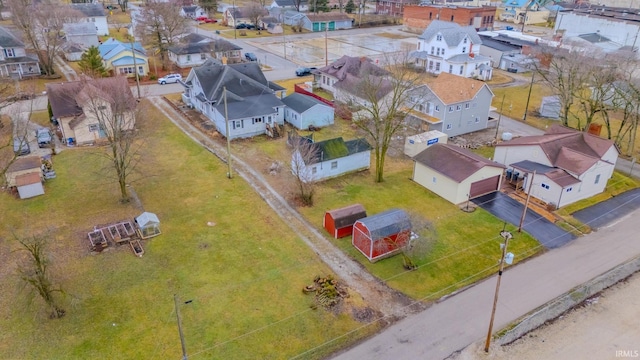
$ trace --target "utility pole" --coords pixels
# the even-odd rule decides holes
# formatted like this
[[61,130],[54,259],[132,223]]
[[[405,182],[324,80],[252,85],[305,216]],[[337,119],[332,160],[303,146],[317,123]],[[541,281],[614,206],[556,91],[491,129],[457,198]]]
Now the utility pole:
[[186,349],[185,341],[182,329],[178,302],[178,298],[177,294],[174,294],[174,304],[176,313],[178,328],[180,338],[181,342],[182,352],[182,360],[187,360],[188,358],[187,354]]
[[527,103],[526,101],[525,111],[523,117],[523,121],[526,121],[528,109],[529,104],[533,85],[535,76],[535,72],[533,72],[529,90],[528,92]]
[[504,103],[506,94],[503,94],[503,96],[501,104],[499,116],[496,128],[496,132],[495,137],[497,143],[498,140],[499,126],[500,124],[503,108]]
[[[531,195],[533,183],[536,174],[536,170],[534,170],[531,179],[529,186],[529,190],[528,191],[524,209],[521,217],[518,229],[518,232],[521,232],[525,218],[529,203]],[[517,179],[516,181],[516,187],[517,185]]]
[[501,277],[503,273],[505,261],[508,264],[512,264],[514,255],[511,253],[507,253],[508,242],[512,237],[511,233],[503,229],[500,233],[504,240],[504,244],[501,244],[502,252],[495,293],[491,316],[484,351],[488,353],[490,345],[493,326],[496,309],[497,305],[500,286],[501,281]]
[[325,23],[325,66],[328,66],[328,23]]
[[285,29],[284,25],[282,26],[283,30],[283,45],[284,59],[287,60],[286,49],[286,44]]
[[140,87],[138,70],[137,68],[136,55],[134,47],[134,43],[135,39],[133,37],[130,42],[132,55],[133,57],[133,61],[137,91],[137,98],[140,99],[141,97]]
[[232,161],[231,157],[230,138],[230,134],[228,114],[227,103],[227,94],[226,85],[223,89],[224,102],[225,118],[226,133],[227,147],[227,153],[228,157],[227,161],[228,169],[227,176],[230,180],[232,177],[232,167],[231,163]]

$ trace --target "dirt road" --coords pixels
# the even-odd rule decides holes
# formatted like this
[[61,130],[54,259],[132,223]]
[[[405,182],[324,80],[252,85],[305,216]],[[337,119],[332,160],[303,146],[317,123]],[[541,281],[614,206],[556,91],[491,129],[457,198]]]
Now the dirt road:
[[[361,295],[369,306],[383,314],[386,320],[393,321],[423,309],[423,305],[388,287],[370,274],[358,263],[350,258],[330,242],[301,216],[281,195],[276,192],[260,174],[235,155],[232,155],[232,164],[234,175],[241,177],[251,185],[255,190],[308,246],[352,289]],[[194,126],[179,112],[172,107],[162,97],[149,97],[150,101],[178,127],[195,141],[203,145],[211,152],[226,163],[226,151],[225,147],[209,138]]]

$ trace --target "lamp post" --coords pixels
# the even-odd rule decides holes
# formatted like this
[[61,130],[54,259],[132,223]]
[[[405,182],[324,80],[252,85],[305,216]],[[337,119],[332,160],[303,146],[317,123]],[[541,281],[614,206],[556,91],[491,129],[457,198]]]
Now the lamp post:
[[[181,342],[182,354],[182,360],[187,360],[188,358],[186,350],[186,346],[183,332],[182,330],[180,314],[179,309],[179,304],[178,295],[174,293],[174,305],[176,313],[177,322],[179,334]],[[184,302],[184,304],[187,304],[192,302],[192,300],[189,300]]]
[[499,117],[497,122],[495,138],[497,143],[498,140],[498,136],[500,123],[503,110],[504,102],[506,94],[503,94],[503,96],[500,109]]
[[497,304],[500,286],[501,278],[504,268],[505,261],[508,264],[512,264],[514,256],[512,253],[507,253],[508,242],[512,237],[512,233],[504,230],[500,232],[500,236],[502,236],[504,240],[504,244],[501,244],[502,252],[495,293],[491,316],[484,351],[488,353],[489,351],[494,320]]

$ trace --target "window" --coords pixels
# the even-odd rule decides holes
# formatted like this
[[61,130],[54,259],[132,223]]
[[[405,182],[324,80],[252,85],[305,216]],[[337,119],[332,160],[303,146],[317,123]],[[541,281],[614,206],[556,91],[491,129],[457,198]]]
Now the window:
[[431,20],[432,19],[432,15],[433,15],[431,11],[429,14],[429,19]]
[[460,66],[459,73],[459,75],[463,75],[463,66]]
[[186,61],[191,61],[191,55],[187,55],[186,57]]
[[432,56],[434,53],[435,47],[432,46],[431,48],[431,52],[430,52]]
[[447,130],[451,130],[452,128],[452,124],[447,124],[446,128]]
[[434,108],[437,113],[438,111],[439,113],[440,109],[439,105],[435,105],[435,106]]
[[99,124],[90,124],[89,127],[89,131],[91,132],[95,132],[99,131],[100,127]]
[[445,54],[445,50],[443,47],[442,52],[442,56],[446,55]]
[[337,169],[338,165],[338,162],[337,161],[333,161],[332,163],[331,161],[331,169]]
[[232,121],[233,128],[234,130],[237,129],[243,128],[243,120],[235,120],[237,121]]
[[312,174],[316,174],[317,172],[317,167],[313,167],[312,170]]
[[139,66],[138,69],[138,74],[142,74],[144,73],[143,68],[143,66]]
[[437,182],[437,178],[436,177],[432,177],[432,182],[435,183]]
[[450,65],[449,68],[449,73],[452,73],[453,71],[453,65]]
[[570,187],[566,189],[566,192],[571,192],[572,191],[572,187]]
[[594,184],[598,184],[600,179],[600,174],[596,175],[596,176]]
[[468,39],[466,36],[463,40],[463,44],[467,44],[468,40]]
[[91,22],[95,22],[95,18],[91,18]]
[[440,71],[440,62],[436,62],[435,67],[435,71],[438,72]]
[[15,57],[15,53],[13,48],[8,48],[3,50],[5,57]]
[[439,56],[440,54],[440,48],[437,48],[436,51],[436,55]]
[[258,117],[259,118],[252,118],[252,124],[261,123],[262,123],[262,118]]
[[470,104],[468,103],[465,104],[465,109],[469,109],[470,108]]
[[542,183],[541,182],[541,187],[548,190],[550,188],[549,185]]
[[433,61],[429,61],[428,69],[431,70],[433,69]]
[[437,42],[438,41],[441,41],[442,39],[442,35],[438,34],[436,37]]
[[201,55],[201,60],[205,60],[206,59],[206,55],[207,54],[203,53]]
[[451,20],[449,21],[453,22],[454,20],[454,15],[451,15]]
[[466,47],[463,47],[462,49],[462,53],[466,53]]
[[449,110],[450,113],[454,111],[454,107],[452,105],[451,107],[450,105]]
[[477,116],[475,119],[475,123],[479,123],[479,119]]
[[457,105],[456,107],[456,111],[460,111],[462,108],[462,106],[461,105]]
[[107,107],[103,105],[102,106],[98,106],[97,109],[100,110],[106,110]]

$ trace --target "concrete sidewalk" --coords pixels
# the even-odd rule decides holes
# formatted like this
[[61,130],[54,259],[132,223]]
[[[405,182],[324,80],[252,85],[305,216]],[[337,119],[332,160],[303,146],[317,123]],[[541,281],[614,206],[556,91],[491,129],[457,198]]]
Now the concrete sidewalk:
[[[506,269],[503,275],[494,326],[494,333],[524,315],[576,286],[585,282],[640,254],[640,243],[637,239],[637,231],[634,218],[640,215],[640,210],[636,210],[617,222],[576,240],[564,247],[552,250],[536,258]],[[487,332],[496,283],[495,276],[435,305],[423,312],[400,321],[376,336],[335,357],[342,360],[359,359],[443,359],[468,345],[485,337]],[[496,248],[496,260],[500,256]],[[513,241],[518,241],[516,233]]]

